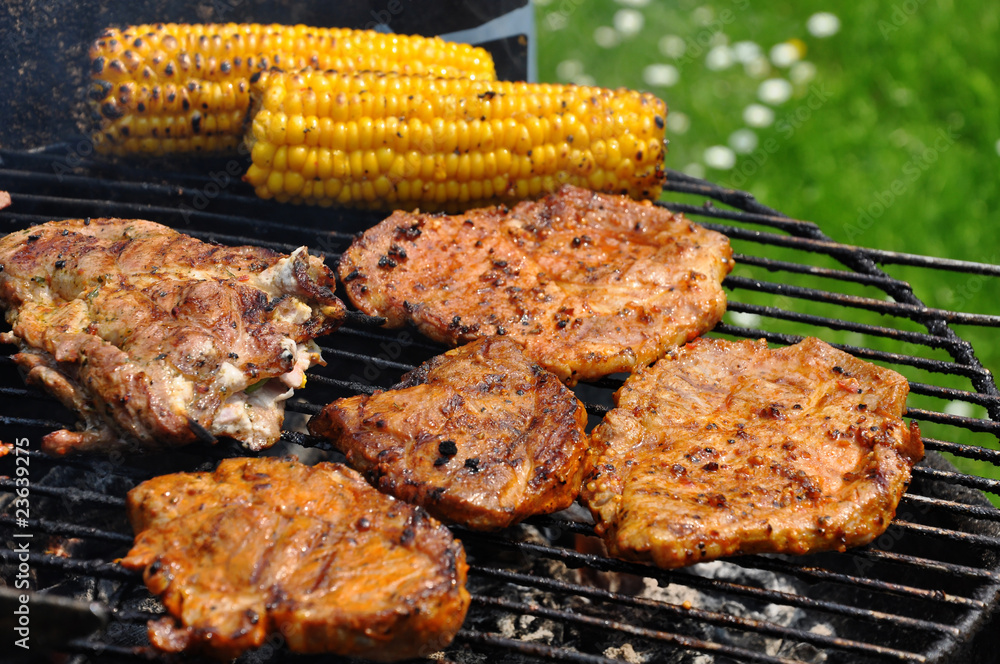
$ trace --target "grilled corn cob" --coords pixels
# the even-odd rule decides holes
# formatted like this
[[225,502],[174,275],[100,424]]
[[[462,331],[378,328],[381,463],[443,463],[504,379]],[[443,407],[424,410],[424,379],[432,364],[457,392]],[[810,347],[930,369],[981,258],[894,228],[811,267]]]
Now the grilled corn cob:
[[244,177],[262,198],[327,205],[336,204],[380,208],[454,209],[480,203],[510,201],[552,192],[564,183],[641,198],[658,198],[663,178],[665,103],[648,93],[592,87],[416,77],[371,72],[347,73],[306,71],[296,73],[266,72],[254,79],[252,119],[248,141],[253,161]]
[[254,73],[275,66],[295,71],[307,66],[344,71],[377,70],[448,77],[463,76],[479,79],[495,79],[492,59],[486,50],[440,39],[379,33],[372,31],[255,24],[137,25],[121,31],[109,28],[90,48],[92,82],[90,97],[101,129],[94,137],[99,150],[106,153],[232,152],[239,144],[249,100],[249,78]]

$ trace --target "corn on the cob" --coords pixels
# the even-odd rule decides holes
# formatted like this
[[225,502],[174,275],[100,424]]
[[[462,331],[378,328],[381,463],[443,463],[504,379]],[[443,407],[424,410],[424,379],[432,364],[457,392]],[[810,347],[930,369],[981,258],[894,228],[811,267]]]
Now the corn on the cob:
[[641,198],[658,198],[662,182],[666,104],[649,93],[563,85],[414,77],[368,72],[351,74],[311,71],[288,73],[270,71],[254,79],[252,119],[248,141],[253,159],[245,178],[261,197],[284,201],[382,208],[452,209],[479,203],[515,200],[553,191],[564,183]]
[[431,38],[346,29],[252,24],[157,24],[107,30],[90,48],[92,78],[90,96],[101,129],[94,137],[99,151],[123,154],[136,152],[161,153],[197,151],[221,152],[234,151],[240,142],[249,101],[249,77],[274,65],[290,71],[308,67],[345,71],[374,70],[449,77],[495,78],[492,57],[483,49]]

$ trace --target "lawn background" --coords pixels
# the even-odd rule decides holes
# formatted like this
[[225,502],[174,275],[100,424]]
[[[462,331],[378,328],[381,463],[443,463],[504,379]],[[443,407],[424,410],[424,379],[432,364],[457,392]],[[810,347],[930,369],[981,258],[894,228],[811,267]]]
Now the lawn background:
[[[1000,221],[1000,39],[1000,3],[964,3],[945,0],[899,0],[895,2],[707,0],[536,0],[540,79],[649,90],[666,101],[674,118],[668,118],[668,166],[753,193],[761,202],[794,217],[815,222],[836,241],[881,249],[1000,264],[997,226]],[[1000,278],[887,265],[886,272],[912,284],[915,294],[931,307],[1000,315]],[[710,69],[706,60],[712,47],[755,42],[766,59],[775,45],[790,42],[809,66],[796,70],[769,62]],[[747,127],[743,109],[760,101],[760,83],[773,78],[796,80],[788,101],[770,104],[775,120],[768,128]],[[750,128],[758,137],[757,152],[737,155],[732,169],[706,166],[706,149],[728,144],[734,131]],[[964,326],[955,330],[973,344],[982,363],[996,375],[1000,368],[998,329]],[[924,435],[996,447],[995,436],[927,424]],[[911,406],[983,418],[987,413],[982,407],[911,396]],[[809,34],[807,19],[821,11],[839,18],[839,31],[825,38]],[[644,75],[649,66],[672,65],[677,82],[665,85]],[[968,381],[937,375],[925,377],[910,373],[910,379],[970,390]],[[963,470],[996,477],[999,470],[990,464],[953,459]],[[909,350],[869,337],[866,346],[927,355],[926,349]],[[899,320],[873,316],[863,322],[900,327]],[[795,281],[790,276],[761,273],[765,279]],[[687,45],[683,56],[676,56],[677,37]],[[663,48],[671,35],[675,48]]]

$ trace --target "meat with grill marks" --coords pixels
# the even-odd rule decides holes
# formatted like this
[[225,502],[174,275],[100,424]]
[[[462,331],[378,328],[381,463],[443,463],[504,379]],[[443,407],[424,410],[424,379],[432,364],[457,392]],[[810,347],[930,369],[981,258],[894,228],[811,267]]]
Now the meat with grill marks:
[[149,641],[165,652],[202,653],[227,660],[281,635],[291,651],[302,653],[334,653],[386,662],[428,655],[448,645],[464,620],[471,599],[465,585],[467,566],[461,543],[423,510],[375,491],[354,471],[340,464],[322,463],[309,467],[290,458],[227,459],[212,473],[179,473],[150,479],[129,492],[127,507],[137,540],[121,564],[128,569],[141,570],[148,588],[160,597],[170,616],[149,623]]
[[480,340],[438,356],[403,377],[400,383],[387,391],[336,400],[310,421],[310,432],[328,438],[378,489],[426,508],[435,517],[482,531],[507,527],[531,515],[548,513],[569,507],[577,496],[585,468],[587,445],[585,408],[557,377],[525,358],[518,344],[501,336]]
[[612,555],[651,562],[663,567],[676,567],[736,554],[767,552],[800,554],[866,544],[884,532],[909,481],[912,466],[924,456],[917,424],[905,425],[902,419],[909,385],[897,372],[855,358],[817,339],[808,338],[793,346],[770,351],[764,341],[731,342],[717,339],[699,339],[630,377],[616,395],[617,406],[591,434],[597,460],[581,492]]
[[78,431],[58,430],[43,438],[43,447],[51,452],[159,449],[227,435],[256,450],[276,442],[283,420],[283,401],[305,382],[304,370],[323,360],[312,338],[337,328],[346,312],[334,293],[334,276],[319,257],[310,256],[304,247],[287,256],[259,247],[227,247],[203,242],[150,221],[114,219],[54,221],[7,235],[0,242],[0,299],[13,330],[1,338],[20,347],[14,358],[30,383],[47,389],[84,420]]
[[387,327],[399,327],[410,321],[431,338],[454,346],[491,335],[509,336],[523,344],[530,358],[571,384],[645,366],[672,347],[687,342],[712,327],[722,318],[727,302],[720,283],[733,267],[728,239],[649,202],[636,202],[624,196],[600,194],[568,185],[541,200],[523,202],[510,209],[503,207],[484,208],[453,216],[397,212],[368,231],[345,252],[337,269],[352,302],[364,312],[387,317]]

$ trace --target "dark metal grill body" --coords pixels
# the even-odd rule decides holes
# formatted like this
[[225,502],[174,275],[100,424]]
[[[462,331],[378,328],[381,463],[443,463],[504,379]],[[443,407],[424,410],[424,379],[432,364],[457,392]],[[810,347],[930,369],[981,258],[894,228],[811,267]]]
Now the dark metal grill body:
[[[1000,277],[1000,267],[845,246],[829,240],[816,225],[788,218],[741,193],[670,171],[666,206],[731,237],[739,268],[726,280],[731,311],[711,335],[792,343],[807,334],[821,337],[860,357],[892,367],[911,379],[910,416],[924,426],[928,459],[915,469],[913,482],[887,532],[869,546],[843,553],[801,557],[749,556],[669,572],[579,551],[576,536],[592,534],[590,526],[563,514],[529,520],[529,524],[486,536],[455,528],[470,556],[473,606],[460,636],[443,654],[444,661],[694,662],[992,662],[1000,598],[1000,512],[982,493],[1000,494],[1000,481],[957,471],[940,453],[1000,467],[1000,391],[954,326],[1000,327],[1000,317],[926,308],[906,283],[883,272],[877,264],[905,264],[947,273]],[[30,516],[16,513],[15,454],[0,460],[0,579],[12,587],[18,575],[19,545],[29,541],[30,587],[43,597],[59,595],[101,602],[112,612],[108,629],[58,647],[80,661],[148,659],[145,621],[163,611],[137,578],[113,563],[133,541],[124,516],[124,493],[142,480],[169,470],[205,470],[225,457],[245,454],[237,445],[195,446],[163,456],[129,458],[51,458],[34,450],[43,434],[75,421],[55,400],[23,385],[5,348],[0,360],[0,419],[3,442],[30,441]],[[94,162],[68,144],[31,152],[0,152],[0,190],[11,191],[13,206],[0,212],[3,233],[57,218],[112,216],[156,220],[208,241],[261,244],[287,253],[302,243],[334,260],[357,232],[381,219],[378,214],[279,205],[257,200],[239,180],[243,161],[208,161],[182,168]],[[308,386],[289,402],[284,442],[328,453],[327,445],[300,432],[303,419],[334,398],[391,385],[403,373],[444,349],[411,330],[387,331],[356,323],[320,340],[328,366],[312,370]],[[609,406],[620,380],[608,379],[578,389],[595,423]],[[278,661],[290,657],[277,638],[245,661]]]

